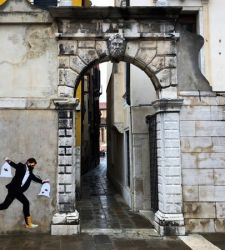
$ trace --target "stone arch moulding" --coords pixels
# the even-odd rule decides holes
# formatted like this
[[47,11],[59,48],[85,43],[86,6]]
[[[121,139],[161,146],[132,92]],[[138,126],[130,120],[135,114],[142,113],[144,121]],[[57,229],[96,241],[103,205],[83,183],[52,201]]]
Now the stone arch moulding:
[[[77,85],[84,72],[95,64],[109,61],[116,62],[122,61],[131,63],[143,70],[150,78],[156,90],[177,86],[176,54],[175,43],[177,42],[173,39],[169,39],[163,40],[159,38],[157,40],[153,39],[133,41],[124,40],[123,48],[112,49],[109,40],[119,36],[122,37],[119,33],[116,33],[111,35],[108,40],[62,40],[59,41],[59,76],[58,95],[64,97],[74,97],[74,90],[76,90]],[[113,55],[113,50],[122,50],[118,55]]]
[[68,7],[52,7],[50,10],[51,15],[55,18],[58,24],[58,31],[57,36],[59,48],[59,73],[58,96],[67,97],[74,97],[74,90],[82,75],[86,70],[95,64],[108,61],[112,61],[116,62],[123,61],[131,63],[143,70],[149,76],[153,83],[156,90],[177,86],[177,73],[176,40],[179,39],[179,34],[174,32],[176,20],[182,8],[172,7],[167,8],[143,7],[121,8],[84,8],[80,9]]

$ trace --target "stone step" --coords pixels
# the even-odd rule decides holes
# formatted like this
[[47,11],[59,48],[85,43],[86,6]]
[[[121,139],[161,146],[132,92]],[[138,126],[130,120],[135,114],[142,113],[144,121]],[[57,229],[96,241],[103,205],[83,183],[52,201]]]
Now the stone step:
[[156,230],[152,228],[136,229],[125,228],[121,229],[109,229],[97,228],[87,229],[83,228],[82,230],[81,228],[81,233],[86,233],[92,235],[109,235],[118,238],[127,238],[144,239],[148,239],[152,237],[161,237]]

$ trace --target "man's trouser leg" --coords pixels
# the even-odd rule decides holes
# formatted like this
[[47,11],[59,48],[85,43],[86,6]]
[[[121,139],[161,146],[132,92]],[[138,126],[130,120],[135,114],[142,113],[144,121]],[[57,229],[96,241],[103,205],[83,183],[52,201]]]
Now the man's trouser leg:
[[3,210],[8,208],[11,204],[15,198],[14,194],[13,194],[9,192],[8,193],[3,203],[0,204],[0,210]]
[[26,225],[26,228],[35,228],[39,225],[36,225],[32,223],[32,219],[30,215],[29,202],[29,201],[23,193],[19,193],[15,195],[15,198],[20,201],[23,205],[23,209],[24,217]]
[[15,193],[15,198],[20,201],[23,205],[23,213],[25,218],[30,216],[30,211],[29,206],[30,208],[29,201],[23,193],[17,193],[16,195]]

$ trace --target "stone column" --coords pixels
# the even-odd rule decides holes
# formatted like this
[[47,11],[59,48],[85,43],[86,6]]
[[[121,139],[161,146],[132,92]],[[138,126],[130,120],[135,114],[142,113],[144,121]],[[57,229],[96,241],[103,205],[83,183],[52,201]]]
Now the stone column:
[[75,145],[75,127],[74,123],[75,119],[75,114],[76,98],[60,98],[53,101],[58,111],[58,166],[57,201],[57,213],[53,216],[51,228],[51,235],[70,235],[79,233],[80,229],[79,222],[79,215],[75,208],[75,198],[76,200],[75,191],[75,155],[74,151]]
[[180,110],[183,100],[179,99],[164,99],[153,102],[153,106],[156,110],[157,128],[157,151],[158,173],[158,187],[159,209],[155,215],[155,225],[161,235],[181,235],[185,234],[184,221],[182,210],[183,201],[182,200],[182,190],[181,163],[180,140]]

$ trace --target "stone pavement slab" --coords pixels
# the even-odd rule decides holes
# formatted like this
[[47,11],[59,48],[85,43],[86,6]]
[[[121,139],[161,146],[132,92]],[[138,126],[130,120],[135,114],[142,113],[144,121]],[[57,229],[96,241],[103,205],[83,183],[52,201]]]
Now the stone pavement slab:
[[191,234],[187,236],[180,236],[179,238],[186,244],[194,250],[220,250],[220,249],[205,238],[201,235],[197,234]]
[[157,237],[149,237],[149,239],[137,239],[115,238],[113,236],[103,235],[93,235],[83,234],[71,236],[53,236],[45,234],[43,236],[42,234],[28,233],[29,234],[17,235],[4,235],[0,236],[0,250],[170,250],[168,249],[175,250],[190,250],[190,248],[184,244],[181,240],[175,237],[167,237],[163,238]]
[[225,233],[206,233],[204,234],[201,235],[220,249],[223,250],[225,250]]
[[81,230],[84,232],[91,229],[95,230],[96,229],[148,229],[153,228],[153,225],[143,216],[130,210],[129,206],[126,204],[122,198],[116,191],[108,180],[106,173],[107,168],[106,163],[106,158],[102,158],[99,166],[93,169],[87,173],[82,176],[82,180],[81,199],[77,203],[77,210],[79,211],[80,217]]

